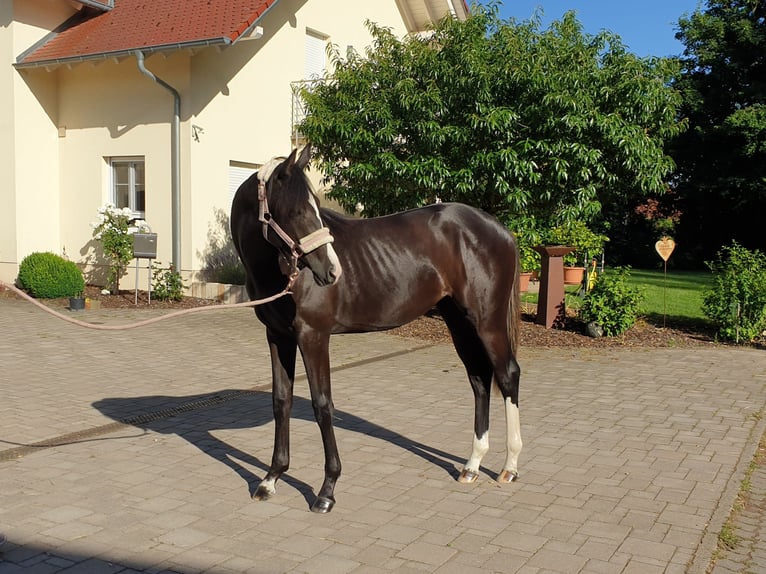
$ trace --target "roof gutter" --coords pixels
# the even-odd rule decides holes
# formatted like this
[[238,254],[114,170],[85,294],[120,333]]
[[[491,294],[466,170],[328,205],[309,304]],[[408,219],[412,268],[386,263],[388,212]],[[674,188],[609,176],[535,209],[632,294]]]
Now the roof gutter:
[[179,92],[169,84],[145,68],[143,51],[134,51],[139,71],[171,93],[174,99],[174,112],[171,133],[171,200],[172,222],[172,263],[175,271],[181,273],[181,204],[180,181],[180,104],[181,100]]
[[[110,52],[102,52],[85,55],[62,58],[55,58],[30,62],[24,62],[25,56],[34,50],[28,51],[20,56],[17,62],[13,64],[14,68],[19,69],[37,68],[41,67],[50,68],[62,65],[74,65],[90,61],[126,58],[135,54],[137,50],[134,48]],[[143,47],[139,50],[145,54],[152,54],[163,51],[193,50],[213,46],[226,46],[232,43],[226,36],[221,38],[199,40],[186,42]]]

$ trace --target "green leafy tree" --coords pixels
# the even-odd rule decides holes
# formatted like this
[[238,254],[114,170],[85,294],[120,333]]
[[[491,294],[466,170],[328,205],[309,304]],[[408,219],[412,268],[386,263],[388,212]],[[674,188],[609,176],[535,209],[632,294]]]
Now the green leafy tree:
[[762,221],[766,208],[766,3],[762,0],[706,0],[707,7],[679,20],[679,31],[676,36],[685,46],[682,71],[675,85],[683,95],[682,114],[689,119],[690,129],[675,139],[670,150],[678,166],[676,185],[682,215],[676,239],[682,248],[693,249],[690,255],[695,261],[704,261],[733,239],[747,247],[763,249],[766,245]]
[[374,41],[364,55],[331,53],[334,71],[325,81],[302,91],[308,113],[300,129],[312,144],[322,173],[335,185],[329,195],[351,212],[361,203],[365,215],[381,215],[441,200],[466,202],[492,213],[512,228],[533,236],[551,226],[580,219],[589,222],[599,217],[602,204],[666,190],[664,180],[674,164],[663,152],[664,141],[683,127],[675,119],[680,97],[667,85],[676,70],[668,59],[642,59],[628,53],[618,37],[605,31],[593,36],[586,34],[572,12],[542,31],[539,17],[522,22],[500,20],[495,4],[474,7],[473,15],[463,22],[449,17],[436,25],[431,35],[398,39],[387,29],[368,23]]

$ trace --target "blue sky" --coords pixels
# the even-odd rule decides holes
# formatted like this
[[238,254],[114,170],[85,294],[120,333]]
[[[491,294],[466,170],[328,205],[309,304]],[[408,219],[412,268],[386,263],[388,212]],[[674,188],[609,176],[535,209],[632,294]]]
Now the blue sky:
[[[500,7],[500,16],[504,19],[513,17],[519,20],[528,20],[538,6],[543,6],[543,27],[547,28],[551,21],[558,19],[568,10],[574,10],[586,33],[595,34],[601,30],[606,29],[620,36],[629,51],[639,56],[669,56],[683,54],[683,45],[674,39],[678,19],[686,13],[690,14],[696,9],[705,5],[697,0],[644,0],[640,1],[610,0],[502,0]],[[488,0],[480,0],[480,4],[489,4]]]

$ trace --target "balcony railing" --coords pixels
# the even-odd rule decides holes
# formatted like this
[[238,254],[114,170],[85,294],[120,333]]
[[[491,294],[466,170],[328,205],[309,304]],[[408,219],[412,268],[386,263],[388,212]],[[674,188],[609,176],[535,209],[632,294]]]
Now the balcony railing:
[[305,89],[311,90],[323,80],[318,79],[316,80],[304,80],[291,82],[292,101],[291,110],[292,141],[293,147],[301,147],[307,143],[304,134],[300,133],[299,126],[307,116],[305,105],[300,93]]

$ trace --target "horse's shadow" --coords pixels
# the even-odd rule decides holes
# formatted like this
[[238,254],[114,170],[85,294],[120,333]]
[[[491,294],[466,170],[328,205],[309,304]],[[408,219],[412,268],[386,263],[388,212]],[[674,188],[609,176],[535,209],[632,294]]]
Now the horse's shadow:
[[[261,480],[246,465],[260,469],[265,473],[269,467],[268,463],[251,454],[231,445],[215,436],[212,431],[254,428],[270,423],[273,419],[271,396],[269,392],[225,390],[209,393],[180,397],[156,395],[140,397],[106,398],[92,404],[98,411],[116,421],[162,434],[175,434],[233,470],[248,484],[251,496]],[[413,440],[401,434],[346,412],[335,410],[334,427],[371,436],[398,446],[441,468],[456,480],[459,474],[458,466],[466,460]],[[314,421],[313,409],[309,400],[295,396],[291,419]],[[280,479],[299,491],[310,505],[315,494],[311,486],[286,473]]]

